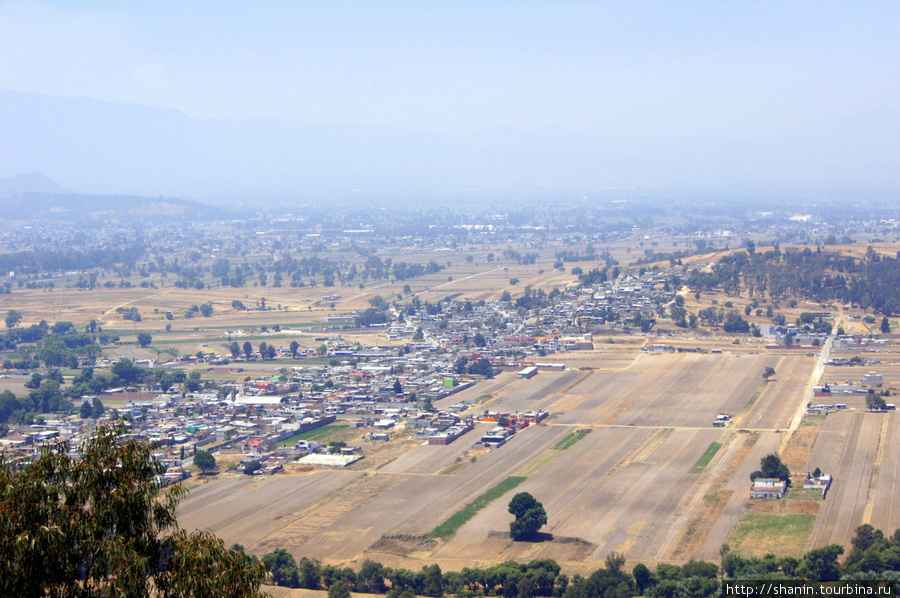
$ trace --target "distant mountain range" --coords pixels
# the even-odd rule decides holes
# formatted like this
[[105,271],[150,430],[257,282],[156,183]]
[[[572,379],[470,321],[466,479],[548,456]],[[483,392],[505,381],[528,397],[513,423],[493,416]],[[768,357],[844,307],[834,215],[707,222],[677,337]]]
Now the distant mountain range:
[[[741,190],[791,192],[847,192],[855,189],[900,191],[900,113],[884,110],[813,128],[784,131],[776,138],[744,139],[681,138],[597,138],[554,129],[526,132],[499,127],[460,137],[381,127],[312,124],[270,119],[227,121],[194,119],[174,110],[0,90],[0,176],[39,171],[79,193],[190,197],[209,202],[272,199],[303,202],[337,198],[432,198],[512,196],[557,191],[581,193],[611,187]],[[5,194],[26,180],[14,177]],[[61,189],[40,188],[40,192],[56,192]]]
[[38,172],[33,172],[0,179],[0,216],[12,220],[60,220],[73,221],[97,219],[144,220],[175,220],[188,219],[197,220],[226,217],[228,212],[196,201],[176,198],[155,198],[115,195],[87,195],[71,193],[54,181]]
[[68,193],[68,190],[39,172],[32,172],[19,174],[6,178],[0,179],[0,197],[5,197],[25,193]]

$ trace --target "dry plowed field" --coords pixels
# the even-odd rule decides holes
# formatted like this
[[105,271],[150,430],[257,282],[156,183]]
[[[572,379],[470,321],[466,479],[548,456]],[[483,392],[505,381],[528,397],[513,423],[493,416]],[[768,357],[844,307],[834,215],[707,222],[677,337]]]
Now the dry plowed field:
[[[817,467],[833,476],[834,480],[812,534],[810,546],[817,547],[832,543],[847,545],[856,527],[864,523],[864,516],[870,517],[877,510],[879,520],[886,522],[898,522],[898,515],[885,509],[895,500],[886,496],[892,492],[897,473],[896,452],[882,454],[881,447],[897,449],[896,433],[890,428],[897,423],[897,413],[838,412],[828,416],[815,444],[809,462],[810,469]],[[894,527],[881,528],[892,534]],[[876,469],[876,457],[880,458]]]
[[[483,424],[449,446],[416,445],[386,464],[360,462],[360,470],[296,476],[278,475],[263,482],[238,478],[216,480],[196,491],[181,505],[183,523],[208,528],[258,554],[280,545],[298,556],[313,556],[331,563],[351,563],[370,556],[392,566],[418,567],[417,563],[437,562],[449,570],[512,559],[553,558],[576,567],[599,564],[612,550],[644,562],[715,558],[748,501],[749,476],[765,455],[777,450],[800,403],[816,359],[797,354],[782,355],[736,349],[719,354],[642,353],[635,347],[615,347],[578,355],[580,370],[544,371],[525,381],[508,372],[445,399],[441,404],[480,399],[475,409],[507,412],[546,408],[552,416],[541,425],[522,430],[504,446],[490,451],[472,450],[474,442],[493,424]],[[892,504],[900,474],[889,457],[900,451],[900,434],[882,423],[898,416],[891,414],[841,413],[829,415],[809,462],[837,475],[837,481],[815,529],[813,543],[844,541],[865,515],[885,530],[900,526],[898,517],[866,504]],[[526,543],[509,541],[507,504],[513,492],[528,491],[544,504],[548,514],[545,541]],[[512,475],[527,477],[517,488],[486,506],[448,538],[431,539],[430,532],[471,501]],[[713,442],[723,445],[705,467],[690,471]],[[553,447],[575,430],[591,431],[563,451]],[[723,430],[710,425],[719,412],[731,412],[736,422]],[[767,365],[776,368],[776,379],[764,385],[760,374]]]

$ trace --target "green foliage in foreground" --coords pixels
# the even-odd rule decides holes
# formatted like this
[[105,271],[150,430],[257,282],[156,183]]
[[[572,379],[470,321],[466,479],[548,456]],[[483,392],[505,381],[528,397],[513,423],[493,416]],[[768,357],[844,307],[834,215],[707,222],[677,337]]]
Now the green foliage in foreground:
[[42,596],[97,597],[101,596],[156,597],[262,597],[258,590],[266,571],[242,552],[226,549],[222,541],[207,533],[178,530],[176,518],[177,503],[185,491],[178,484],[162,490],[156,481],[162,466],[152,458],[152,447],[146,443],[122,439],[125,428],[102,428],[80,447],[79,456],[71,456],[67,442],[46,447],[30,464],[0,462],[0,596],[23,598]]
[[705,467],[709,464],[716,454],[722,448],[722,444],[717,442],[712,442],[703,454],[689,471],[689,473],[701,473]]
[[510,476],[478,497],[433,530],[431,536],[438,538],[446,537],[452,534],[477,514],[482,509],[492,502],[513,489],[526,480],[527,478],[519,476]]

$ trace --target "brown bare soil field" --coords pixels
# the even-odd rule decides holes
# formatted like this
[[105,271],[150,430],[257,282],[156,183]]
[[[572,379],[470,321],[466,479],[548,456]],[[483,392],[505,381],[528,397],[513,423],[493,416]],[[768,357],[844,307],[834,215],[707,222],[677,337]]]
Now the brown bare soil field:
[[[360,470],[319,474],[332,481],[329,491],[287,499],[274,520],[270,508],[242,509],[241,538],[236,537],[234,523],[214,516],[222,506],[200,511],[197,502],[226,500],[218,494],[198,494],[185,503],[187,522],[211,518],[205,526],[257,553],[283,546],[298,556],[313,556],[332,563],[352,563],[371,556],[391,566],[410,566],[410,561],[437,562],[449,569],[514,559],[553,558],[577,568],[602,561],[610,551],[623,552],[631,561],[714,559],[747,502],[749,476],[764,455],[778,448],[782,436],[769,430],[788,423],[814,360],[800,355],[775,355],[739,348],[720,354],[640,353],[635,343],[566,355],[576,360],[581,370],[545,371],[525,381],[508,372],[445,399],[446,403],[492,396],[474,407],[499,412],[543,408],[553,413],[548,423],[523,430],[505,445],[489,452],[472,452],[472,444],[490,424],[484,424],[447,447],[410,443],[408,449],[391,452],[390,460],[360,461]],[[458,510],[507,477],[521,472],[531,476],[513,491],[531,491],[547,507],[551,540],[534,543],[510,542],[508,535],[507,495],[487,506],[450,538],[426,541],[428,533]],[[714,429],[710,422],[723,410],[763,425],[761,434],[730,428]],[[748,401],[761,387],[761,372],[767,364],[784,373],[781,382],[770,383],[747,410]],[[564,452],[550,450],[561,438],[580,427],[594,430]],[[688,472],[713,441],[723,443],[720,451],[699,475]],[[221,494],[237,501],[247,489],[236,486]],[[298,480],[317,479],[307,474]]]
[[572,391],[579,393],[580,403],[556,406],[557,410],[566,412],[556,421],[562,423],[600,425],[604,424],[708,428],[718,413],[729,412],[733,415],[740,413],[762,381],[760,375],[766,365],[776,360],[769,355],[755,355],[664,353],[643,355],[630,366],[620,371],[597,371]]
[[868,523],[890,535],[900,527],[900,465],[897,460],[900,455],[900,434],[898,430],[900,419],[896,411],[879,415],[883,416],[880,440],[873,469],[874,491],[870,494],[861,523]]
[[764,365],[770,365],[776,369],[776,375],[762,390],[751,412],[740,422],[740,426],[746,428],[771,429],[783,429],[789,425],[804,395],[804,391],[816,361],[816,357],[807,357],[803,354],[768,355],[768,360],[758,369],[754,382],[762,382],[761,375]]
[[855,528],[862,523],[867,504],[872,498],[873,470],[883,425],[887,417],[895,414],[856,412],[839,412],[829,414],[810,457],[808,468],[820,467],[823,472],[832,474],[834,480],[826,498],[824,507],[815,525],[809,547],[817,547],[832,543],[848,545]]
[[359,477],[361,473],[344,471],[322,472],[299,476],[225,476],[193,488],[186,499],[181,502],[178,511],[179,524],[186,529],[210,529],[229,545],[236,542],[243,544],[249,552],[269,552],[273,547],[268,547],[266,540],[286,526],[287,522],[300,511]]
[[793,472],[802,473],[806,471],[806,467],[809,462],[813,447],[824,424],[826,416],[820,415],[807,415],[802,420],[800,426],[790,437],[787,443],[782,449],[780,456],[784,464]]

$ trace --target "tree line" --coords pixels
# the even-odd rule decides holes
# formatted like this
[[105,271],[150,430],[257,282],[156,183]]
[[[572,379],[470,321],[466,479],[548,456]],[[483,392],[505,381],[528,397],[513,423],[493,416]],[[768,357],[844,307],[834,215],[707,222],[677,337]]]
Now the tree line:
[[865,523],[857,528],[847,557],[843,565],[838,559],[845,551],[838,543],[811,550],[799,558],[768,555],[758,558],[745,558],[723,545],[721,564],[691,560],[683,565],[660,563],[653,570],[640,562],[630,572],[624,569],[625,557],[615,552],[607,556],[603,567],[586,576],[563,574],[559,565],[553,559],[539,559],[524,563],[509,561],[485,568],[464,568],[460,571],[442,572],[437,564],[427,565],[418,571],[401,568],[393,569],[367,558],[356,572],[352,568],[322,565],[318,560],[304,557],[297,561],[285,549],[278,549],[261,557],[269,572],[269,581],[275,585],[329,591],[329,598],[346,598],[347,592],[386,594],[390,598],[437,597],[450,594],[467,598],[475,596],[498,596],[504,598],[628,598],[632,596],[645,596],[649,598],[705,598],[718,595],[720,588],[719,579],[783,579],[833,581],[840,579],[884,579],[900,581],[900,529],[888,538],[879,530]]

